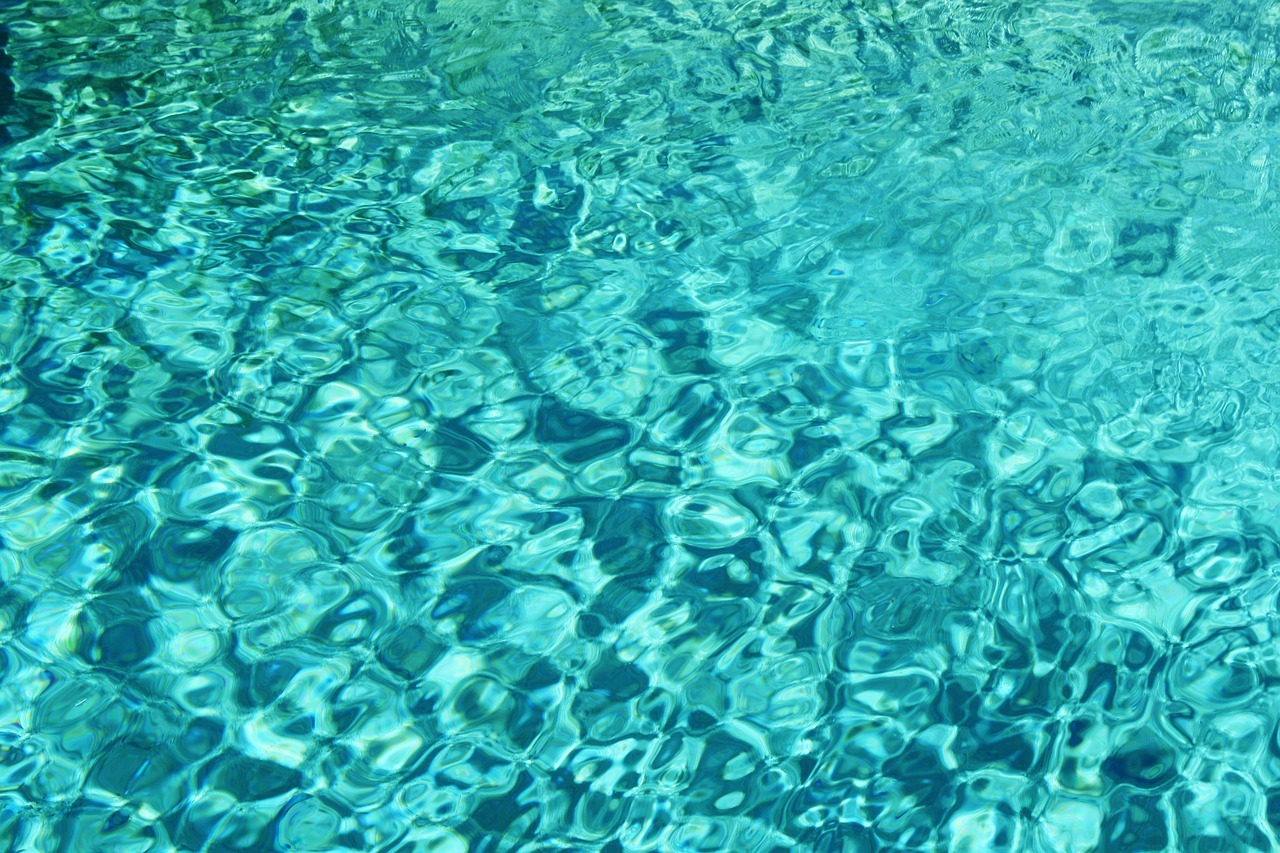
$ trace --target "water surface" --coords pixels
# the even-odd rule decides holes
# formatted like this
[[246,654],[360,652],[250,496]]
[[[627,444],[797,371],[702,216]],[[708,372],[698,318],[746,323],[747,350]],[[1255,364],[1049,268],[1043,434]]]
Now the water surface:
[[13,851],[738,851],[1231,851],[1280,849],[1277,401],[1280,373],[1279,221],[1275,199],[1280,4],[1244,2],[574,2],[100,2],[18,0],[9,10],[0,91],[0,848]]

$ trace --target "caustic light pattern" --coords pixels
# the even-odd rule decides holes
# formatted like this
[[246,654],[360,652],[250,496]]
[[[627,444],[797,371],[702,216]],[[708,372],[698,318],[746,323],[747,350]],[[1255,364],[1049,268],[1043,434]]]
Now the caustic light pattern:
[[1276,203],[1280,4],[1246,2],[756,2],[243,0],[16,0],[5,16],[0,92],[0,851],[314,851],[461,853],[568,851],[1267,851],[1280,849],[1280,430],[1280,223]]

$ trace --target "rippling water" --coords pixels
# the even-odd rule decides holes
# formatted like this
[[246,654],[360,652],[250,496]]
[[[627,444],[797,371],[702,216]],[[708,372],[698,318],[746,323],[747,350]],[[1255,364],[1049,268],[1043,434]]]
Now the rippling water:
[[9,7],[0,86],[0,849],[11,851],[523,851],[1235,851],[1280,849],[1280,479],[1280,217],[1277,210],[1280,3],[893,0],[760,2],[244,0],[17,0]]

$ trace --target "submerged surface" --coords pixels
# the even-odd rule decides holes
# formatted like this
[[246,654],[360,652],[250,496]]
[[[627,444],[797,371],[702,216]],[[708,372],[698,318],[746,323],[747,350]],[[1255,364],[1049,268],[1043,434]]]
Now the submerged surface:
[[458,851],[1269,850],[1280,828],[1277,411],[1280,347],[1276,175],[1280,5],[1255,3],[631,2],[44,2],[19,2],[8,19],[12,85],[0,88],[0,849],[18,851]]

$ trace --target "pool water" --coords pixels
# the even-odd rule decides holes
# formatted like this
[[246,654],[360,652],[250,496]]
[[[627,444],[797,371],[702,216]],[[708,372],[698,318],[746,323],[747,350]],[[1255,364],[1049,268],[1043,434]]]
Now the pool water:
[[0,106],[0,851],[189,851],[601,851],[1263,851],[1280,849],[1280,206],[1280,3],[738,0],[98,1],[14,0],[5,17]]

